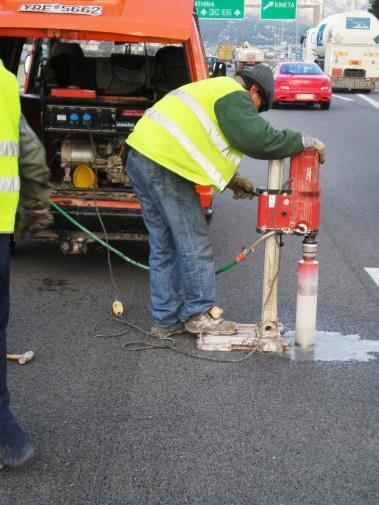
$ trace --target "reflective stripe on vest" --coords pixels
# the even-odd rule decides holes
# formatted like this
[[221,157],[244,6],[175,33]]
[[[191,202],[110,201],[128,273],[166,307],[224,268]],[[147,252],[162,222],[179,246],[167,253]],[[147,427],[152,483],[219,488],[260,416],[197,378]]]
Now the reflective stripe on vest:
[[167,117],[155,109],[149,109],[145,112],[144,116],[149,118],[167,130],[182,146],[188,153],[203,169],[216,185],[222,189],[226,188],[227,182],[223,178],[216,168],[196,147],[184,132],[173,122]]
[[19,147],[18,143],[10,141],[0,141],[0,156],[4,156],[6,157],[11,156],[18,157],[19,155]]
[[19,192],[20,190],[20,177],[16,176],[0,176],[0,192]]
[[175,96],[188,106],[198,119],[210,136],[211,140],[222,156],[237,166],[241,161],[242,157],[234,154],[230,152],[229,147],[219,133],[212,120],[197,100],[188,93],[181,89],[177,89],[169,93],[169,95]]

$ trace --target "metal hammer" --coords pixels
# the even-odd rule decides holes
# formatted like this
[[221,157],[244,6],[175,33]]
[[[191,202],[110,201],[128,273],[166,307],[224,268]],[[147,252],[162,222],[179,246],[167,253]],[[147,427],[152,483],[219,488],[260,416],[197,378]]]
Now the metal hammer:
[[23,365],[27,363],[32,360],[34,356],[34,352],[32,351],[28,351],[23,354],[7,354],[7,359],[9,360],[16,361],[21,365]]

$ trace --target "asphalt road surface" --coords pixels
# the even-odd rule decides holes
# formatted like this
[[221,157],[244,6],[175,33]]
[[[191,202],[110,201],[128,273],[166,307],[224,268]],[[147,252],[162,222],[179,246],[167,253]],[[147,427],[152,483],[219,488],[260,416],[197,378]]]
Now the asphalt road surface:
[[[330,111],[300,107],[284,107],[264,115],[278,128],[288,127],[319,137],[327,143],[327,161],[322,168],[322,212],[319,242],[320,279],[317,328],[324,336],[340,334],[341,359],[298,359],[272,354],[254,354],[241,363],[219,363],[192,358],[168,349],[125,352],[119,347],[125,342],[153,340],[135,330],[116,338],[96,338],[95,333],[113,333],[125,330],[104,319],[109,317],[113,294],[105,254],[94,246],[86,256],[62,256],[55,246],[26,243],[19,244],[12,266],[12,306],[9,333],[9,352],[22,352],[32,348],[37,356],[28,366],[9,364],[9,383],[13,396],[13,409],[30,436],[36,451],[33,461],[17,470],[0,473],[0,505],[375,505],[379,504],[378,377],[378,353],[369,360],[343,360],[349,353],[349,339],[353,334],[372,343],[379,341],[379,240],[378,157],[379,91],[367,95],[341,94],[334,98]],[[263,250],[259,250],[250,260],[218,278],[218,304],[225,309],[225,316],[244,323],[260,322]],[[228,192],[216,198],[214,218],[210,228],[217,266],[226,262],[243,246],[255,240],[256,202],[235,201]],[[147,275],[113,256],[112,265],[119,296],[126,304],[126,318],[145,328],[149,328]],[[294,330],[296,298],[296,265],[301,256],[301,238],[287,237],[283,248],[279,286],[279,316],[288,331]],[[258,185],[265,186],[268,163],[245,159],[240,171]],[[177,348],[197,355],[229,360],[241,357],[242,353],[199,353],[192,337],[177,337]],[[137,259],[147,260],[144,249],[130,246],[128,251]],[[331,339],[330,356],[338,345]]]

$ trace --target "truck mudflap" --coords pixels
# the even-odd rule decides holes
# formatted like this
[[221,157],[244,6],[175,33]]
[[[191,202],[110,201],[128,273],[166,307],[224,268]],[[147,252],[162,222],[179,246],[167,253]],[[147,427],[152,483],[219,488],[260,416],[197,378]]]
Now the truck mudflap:
[[341,78],[332,77],[332,85],[333,89],[338,89],[371,90],[375,89],[375,79],[366,78],[358,77],[360,78],[354,77],[356,78],[340,77]]

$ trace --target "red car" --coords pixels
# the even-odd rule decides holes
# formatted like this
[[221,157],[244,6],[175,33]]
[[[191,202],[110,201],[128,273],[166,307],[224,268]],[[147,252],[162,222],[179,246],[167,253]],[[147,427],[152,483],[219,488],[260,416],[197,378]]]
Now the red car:
[[278,107],[279,103],[305,103],[311,106],[317,102],[322,110],[328,110],[330,106],[332,94],[331,80],[320,68],[317,64],[304,62],[281,62],[273,68],[275,86],[274,95],[273,108]]

